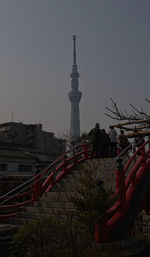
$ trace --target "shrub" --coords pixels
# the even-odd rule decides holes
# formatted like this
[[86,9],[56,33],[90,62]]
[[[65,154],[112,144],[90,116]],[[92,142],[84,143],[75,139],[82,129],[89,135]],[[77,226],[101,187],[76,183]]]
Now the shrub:
[[112,200],[110,200],[111,191],[105,191],[104,188],[100,188],[102,189],[101,191],[97,184],[98,182],[94,176],[95,172],[94,167],[90,167],[90,169],[83,170],[83,174],[87,174],[86,175],[82,175],[80,179],[80,186],[77,187],[77,194],[78,195],[69,197],[74,206],[77,210],[78,214],[78,217],[80,221],[81,222],[87,225],[88,225],[88,229],[93,233],[95,220],[97,220],[101,221],[105,214],[107,210],[112,204]]
[[92,241],[90,234],[86,231],[86,227],[82,225],[75,220],[71,219],[66,220],[62,219],[47,218],[45,219],[41,219],[34,221],[30,222],[30,223],[23,226],[21,228],[13,239],[10,247],[11,253],[11,257],[53,257],[69,257],[82,256],[83,250],[91,245]]
[[105,192],[98,189],[97,184],[97,180],[93,177],[94,171],[91,167],[90,169],[86,170],[86,176],[82,176],[80,180],[80,186],[77,187],[77,195],[73,197],[70,197],[71,202],[73,203],[78,213],[77,217],[71,217],[66,220],[65,219],[55,218],[50,217],[45,219],[41,219],[33,221],[28,224],[24,225],[19,231],[12,241],[11,246],[11,257],[82,257],[108,257],[119,256],[114,250],[114,256],[109,246],[103,247],[94,243],[94,225],[95,219],[102,219],[106,211],[110,206],[112,202],[110,200],[110,192]]

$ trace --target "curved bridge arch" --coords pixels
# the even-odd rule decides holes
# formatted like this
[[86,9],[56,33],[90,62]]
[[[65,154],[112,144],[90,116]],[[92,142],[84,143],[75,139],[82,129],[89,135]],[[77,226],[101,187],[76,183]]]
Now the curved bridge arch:
[[[139,212],[144,208],[149,215],[150,213],[150,149],[145,150],[145,147],[150,143],[150,139],[138,149],[130,159],[123,170],[116,169],[116,192],[112,198],[116,196],[119,198],[107,212],[101,227],[96,227],[96,242],[104,242],[116,240],[119,240],[129,234]],[[77,145],[76,148],[63,154],[59,157],[49,166],[24,184],[0,197],[0,210],[18,209],[20,206],[24,206],[38,200],[42,196],[44,197],[45,193],[50,191],[54,184],[59,182],[63,178],[72,171],[73,167],[90,158],[88,152],[87,144]],[[15,204],[6,205],[7,201],[10,200],[20,198],[27,195],[31,198],[25,202],[21,201]],[[10,214],[0,215],[0,221],[3,222],[3,220],[17,214],[11,212]],[[133,161],[137,158],[136,162]],[[127,173],[130,167],[130,171]]]

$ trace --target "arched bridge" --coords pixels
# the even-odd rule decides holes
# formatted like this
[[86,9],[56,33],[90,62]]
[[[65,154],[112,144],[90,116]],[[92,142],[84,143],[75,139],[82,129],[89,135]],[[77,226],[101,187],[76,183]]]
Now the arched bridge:
[[[114,203],[106,213],[100,226],[99,221],[95,222],[95,240],[98,242],[105,242],[123,239],[127,235],[131,232],[134,223],[140,211],[143,209],[150,215],[150,150],[149,148],[150,140],[148,140],[131,156],[125,167],[122,166],[121,159],[122,153],[120,154],[113,160],[102,170],[98,172],[97,179],[101,178],[108,173],[107,169],[117,161],[117,166],[115,171],[116,181],[116,190],[112,197]],[[46,193],[51,191],[54,185],[60,182],[61,180],[66,178],[68,174],[70,174],[75,167],[84,161],[90,159],[89,155],[88,144],[81,144],[64,153],[60,156],[50,165],[45,169],[36,174],[30,179],[16,188],[15,188],[6,194],[0,197],[0,222],[4,222],[8,218],[16,216],[16,212],[12,212],[23,206],[29,205],[43,197],[45,197]],[[25,196],[29,200],[22,201]]]

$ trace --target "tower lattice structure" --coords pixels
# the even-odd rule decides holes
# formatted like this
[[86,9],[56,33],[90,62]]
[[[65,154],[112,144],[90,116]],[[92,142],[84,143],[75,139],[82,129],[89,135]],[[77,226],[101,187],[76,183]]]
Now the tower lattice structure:
[[76,59],[76,36],[73,36],[73,62],[71,76],[70,74],[71,80],[71,90],[68,94],[69,99],[71,103],[71,115],[70,130],[70,134],[71,138],[73,141],[77,139],[80,135],[80,118],[79,103],[81,99],[82,95],[82,94],[78,89],[79,83],[78,78],[79,80],[79,74],[77,70]]

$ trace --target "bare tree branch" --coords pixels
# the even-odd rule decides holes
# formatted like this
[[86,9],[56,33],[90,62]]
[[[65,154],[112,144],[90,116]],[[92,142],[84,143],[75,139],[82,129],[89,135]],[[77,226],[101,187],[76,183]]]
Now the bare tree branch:
[[[107,107],[106,106],[106,110],[109,112],[104,114],[114,120],[122,121],[126,121],[125,123],[113,125],[112,126],[124,129],[127,131],[132,131],[138,133],[139,131],[143,131],[148,128],[149,130],[150,126],[150,115],[148,115],[144,110],[142,106],[141,109],[139,109],[132,104],[130,104],[131,109],[131,113],[129,114],[125,110],[124,114],[120,109],[115,101],[111,98],[112,106],[111,108]],[[147,102],[150,103],[150,99],[146,99]],[[136,126],[133,124],[138,124],[138,127]],[[129,126],[131,127],[126,127]],[[134,128],[133,126],[134,125]]]
[[[136,108],[136,107],[131,104],[129,105],[135,110],[134,114],[135,113],[139,119],[140,118],[147,117],[145,118],[150,119],[150,115],[147,115],[147,113],[143,111],[143,107],[141,108],[142,110],[141,111]],[[138,115],[139,113],[139,117]]]
[[150,103],[150,99],[146,98],[146,100],[149,104]]

